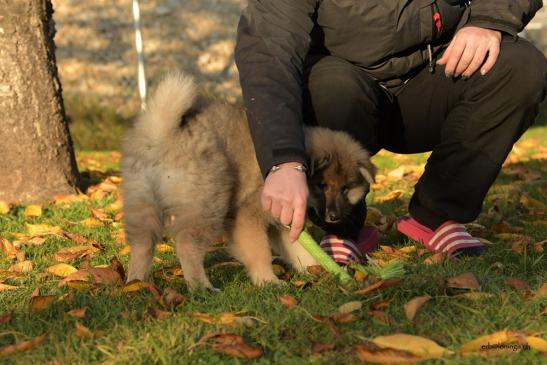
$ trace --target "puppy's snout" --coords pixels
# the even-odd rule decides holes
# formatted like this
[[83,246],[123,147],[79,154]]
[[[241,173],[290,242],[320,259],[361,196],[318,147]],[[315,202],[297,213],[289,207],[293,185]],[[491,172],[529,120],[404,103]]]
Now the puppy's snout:
[[339,221],[340,221],[340,214],[335,211],[327,211],[326,214],[326,221],[329,223],[335,223]]

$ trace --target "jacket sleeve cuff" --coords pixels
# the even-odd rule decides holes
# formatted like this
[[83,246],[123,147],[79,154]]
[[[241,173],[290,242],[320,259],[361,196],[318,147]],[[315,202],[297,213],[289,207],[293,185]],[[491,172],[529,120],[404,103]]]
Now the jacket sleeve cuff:
[[272,152],[272,159],[266,163],[261,165],[261,171],[264,178],[266,177],[273,166],[288,162],[297,162],[302,164],[309,170],[309,161],[306,152],[299,149],[293,148],[285,148],[281,149],[274,149]]
[[502,20],[497,19],[484,16],[474,16],[476,17],[471,16],[469,20],[463,27],[473,26],[488,29],[495,30],[511,35],[515,40],[518,36],[518,32],[512,24],[507,23]]

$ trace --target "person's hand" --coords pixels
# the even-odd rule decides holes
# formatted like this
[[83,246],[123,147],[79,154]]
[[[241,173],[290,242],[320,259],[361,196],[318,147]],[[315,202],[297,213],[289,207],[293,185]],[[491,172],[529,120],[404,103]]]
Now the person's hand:
[[290,162],[279,165],[280,169],[267,175],[261,197],[262,206],[264,210],[270,212],[273,217],[279,220],[281,224],[287,225],[291,225],[289,236],[292,241],[296,241],[304,226],[305,221],[308,192],[305,173],[291,167],[302,165],[296,162]]
[[472,76],[480,68],[481,75],[485,75],[494,65],[497,60],[500,51],[501,35],[500,31],[493,30],[471,26],[460,29],[456,34],[441,58],[437,63],[441,65],[445,65],[445,73],[447,77],[460,76],[467,78]]

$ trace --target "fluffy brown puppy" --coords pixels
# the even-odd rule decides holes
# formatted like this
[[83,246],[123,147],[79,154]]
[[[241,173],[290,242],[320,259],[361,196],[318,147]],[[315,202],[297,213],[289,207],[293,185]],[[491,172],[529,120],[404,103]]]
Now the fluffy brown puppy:
[[[126,133],[123,146],[122,171],[126,237],[131,247],[128,280],[146,280],[149,274],[156,243],[161,240],[164,228],[175,237],[176,251],[189,287],[213,288],[204,270],[203,261],[209,244],[221,236],[227,237],[230,254],[243,263],[253,283],[258,285],[278,281],[272,269],[272,248],[298,270],[317,263],[298,243],[289,242],[288,231],[261,209],[260,198],[263,182],[243,109],[224,103],[198,97],[192,78],[178,72],[167,76],[160,84],[149,101],[147,108]],[[307,128],[305,132],[308,151],[315,164],[317,173],[325,174],[331,165],[349,184],[344,184],[348,189],[339,191],[349,202],[362,199],[371,182],[374,171],[367,152],[346,134],[319,128]]]

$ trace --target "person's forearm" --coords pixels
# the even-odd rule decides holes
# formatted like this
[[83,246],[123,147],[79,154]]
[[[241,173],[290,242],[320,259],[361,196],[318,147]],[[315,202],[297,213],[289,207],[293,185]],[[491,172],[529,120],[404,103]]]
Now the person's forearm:
[[258,162],[264,177],[273,165],[291,161],[307,164],[302,123],[302,73],[304,59],[308,51],[313,23],[311,19],[317,1],[270,0],[268,1],[250,1],[240,20],[235,55],[235,60],[239,70],[240,80],[250,128],[255,147]]

